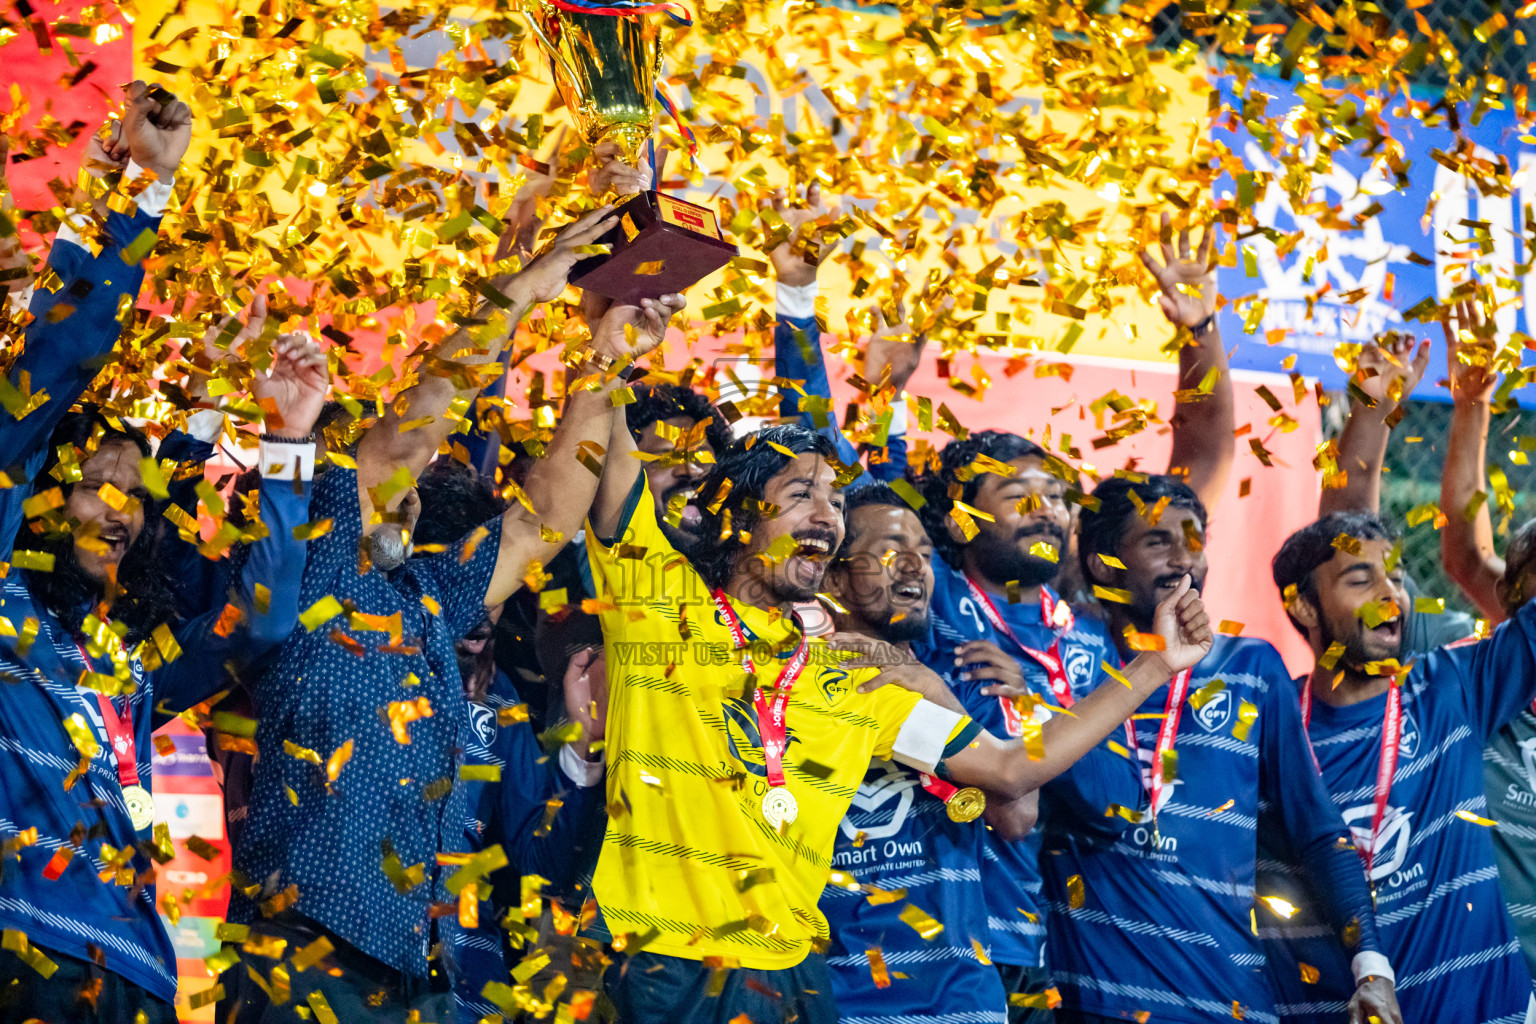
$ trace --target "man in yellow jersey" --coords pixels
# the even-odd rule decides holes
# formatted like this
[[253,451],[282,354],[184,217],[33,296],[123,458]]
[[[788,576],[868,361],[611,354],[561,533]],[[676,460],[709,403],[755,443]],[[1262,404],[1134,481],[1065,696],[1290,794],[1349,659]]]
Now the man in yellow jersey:
[[884,669],[849,668],[823,643],[806,640],[793,607],[814,598],[844,534],[841,488],[857,471],[838,465],[831,442],[798,426],[769,427],[737,441],[724,452],[701,487],[702,542],[689,561],[663,535],[630,434],[616,427],[586,535],[604,632],[610,689],[607,732],[609,825],[594,884],[599,907],[626,958],[609,971],[608,990],[625,1024],[720,1022],[832,1024],[837,1018],[824,959],[828,928],[817,904],[831,867],[835,833],[873,756],[883,757],[1012,799],[1038,788],[1117,728],[1145,697],[1204,655],[1212,640],[1203,608],[1186,584],[1158,609],[1156,652],[1143,653],[1124,669],[1128,686],[1105,686],[1044,725],[1044,756],[1032,759],[1022,744],[995,739],[966,718],[935,674],[909,663]]

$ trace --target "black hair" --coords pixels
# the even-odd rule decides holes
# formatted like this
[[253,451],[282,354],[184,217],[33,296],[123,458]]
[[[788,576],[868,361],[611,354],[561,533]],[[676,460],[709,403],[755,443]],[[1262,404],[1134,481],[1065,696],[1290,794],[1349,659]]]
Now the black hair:
[[1079,512],[1077,554],[1083,579],[1090,585],[1096,578],[1090,570],[1092,558],[1102,553],[1114,555],[1124,537],[1127,525],[1145,507],[1153,507],[1168,498],[1167,507],[1188,509],[1193,512],[1204,531],[1208,521],[1207,510],[1194,490],[1181,477],[1165,474],[1152,474],[1141,480],[1118,476],[1105,479],[1092,492],[1093,502],[1086,503]]
[[892,487],[885,483],[876,482],[863,485],[846,492],[844,496],[844,515],[845,529],[843,543],[837,554],[837,560],[845,559],[849,546],[855,539],[852,527],[852,515],[855,510],[869,506],[895,507],[915,511]]
[[450,545],[462,539],[475,529],[503,512],[506,506],[489,479],[475,470],[449,457],[440,457],[429,464],[418,480],[417,491],[420,502],[420,513],[412,539],[418,549],[423,546]]
[[1335,540],[1343,535],[1362,541],[1384,540],[1395,541],[1398,535],[1377,515],[1369,512],[1353,510],[1329,513],[1292,534],[1283,544],[1272,560],[1272,577],[1285,602],[1287,614],[1293,626],[1305,637],[1306,631],[1290,611],[1291,599],[1295,598],[1318,602],[1314,573],[1317,569],[1331,560],[1336,553]]
[[[717,461],[698,488],[701,518],[700,544],[690,560],[710,588],[723,587],[734,571],[736,560],[745,549],[740,537],[742,531],[753,531],[762,519],[760,503],[769,481],[801,454],[818,454],[836,467],[841,467],[834,444],[825,436],[795,424],[766,427],[732,442],[718,454]],[[726,515],[730,517],[728,535],[722,538]]]
[[669,383],[637,384],[632,388],[636,400],[625,406],[626,424],[631,434],[637,441],[645,428],[657,422],[677,418],[688,418],[694,422],[709,421],[705,433],[706,440],[715,452],[723,451],[731,442],[729,429],[723,418],[705,395],[691,388]]
[[1521,578],[1536,552],[1536,517],[1528,520],[1515,530],[1506,546],[1504,576],[1506,609],[1512,612],[1517,609],[1533,596],[1522,592]]
[[[127,627],[123,645],[131,650],[157,626],[176,618],[177,605],[173,583],[156,554],[158,533],[150,527],[161,505],[145,504],[145,524],[117,567],[117,592],[111,603],[111,619]],[[34,549],[54,554],[53,571],[26,570],[28,585],[34,597],[72,633],[80,632],[85,615],[93,613],[104,597],[102,585],[83,570],[75,553],[74,526],[55,511],[27,525],[38,537],[28,542]],[[60,469],[60,448],[72,453],[76,465],[83,464],[105,444],[127,442],[136,448],[143,459],[153,452],[146,435],[126,423],[111,421],[94,407],[67,414],[53,432],[37,486],[46,491],[56,479],[66,497],[74,486]]]
[[940,451],[938,468],[922,477],[918,483],[925,502],[920,517],[935,546],[951,565],[959,567],[963,545],[953,540],[945,523],[957,499],[951,492],[958,487],[958,500],[973,506],[987,472],[967,472],[979,455],[1004,463],[1025,458],[1038,458],[1046,462],[1052,458],[1041,446],[1026,438],[1010,432],[986,430],[950,442]]

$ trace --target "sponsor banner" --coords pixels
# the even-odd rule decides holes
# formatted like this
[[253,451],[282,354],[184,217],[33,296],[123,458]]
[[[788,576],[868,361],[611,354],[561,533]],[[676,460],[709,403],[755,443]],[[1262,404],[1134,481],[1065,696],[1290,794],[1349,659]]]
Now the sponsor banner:
[[[1440,327],[1406,315],[1419,303],[1444,297],[1463,278],[1458,267],[1475,255],[1483,259],[1482,279],[1494,284],[1501,300],[1525,299],[1526,311],[1511,302],[1497,314],[1501,337],[1533,330],[1530,298],[1536,298],[1536,267],[1520,228],[1536,198],[1536,146],[1525,145],[1509,111],[1489,111],[1475,124],[1462,122],[1463,133],[1475,142],[1479,159],[1508,163],[1512,186],[1506,195],[1483,195],[1455,170],[1456,135],[1442,124],[1434,128],[1406,115],[1401,101],[1393,101],[1382,118],[1392,139],[1401,144],[1409,181],[1404,188],[1386,166],[1359,155],[1363,142],[1314,164],[1310,192],[1294,197],[1279,181],[1286,172],[1244,124],[1262,124],[1254,113],[1219,124],[1211,134],[1235,153],[1253,176],[1251,183],[1227,177],[1217,184],[1217,195],[1253,206],[1258,222],[1281,234],[1241,239],[1235,265],[1219,270],[1220,289],[1228,299],[1252,298],[1254,302],[1229,304],[1220,321],[1224,341],[1237,347],[1233,367],[1281,373],[1286,358],[1295,356],[1294,370],[1338,390],[1347,380],[1334,355],[1340,344],[1360,344],[1389,329],[1442,341]],[[1256,78],[1242,97],[1234,95],[1232,78],[1222,77],[1219,88],[1225,105],[1278,118],[1304,104],[1292,83]],[[1443,356],[1437,352],[1414,397],[1446,401]],[[1304,238],[1288,250],[1278,240],[1299,230]],[[1338,207],[1336,221],[1326,224],[1325,210]]]

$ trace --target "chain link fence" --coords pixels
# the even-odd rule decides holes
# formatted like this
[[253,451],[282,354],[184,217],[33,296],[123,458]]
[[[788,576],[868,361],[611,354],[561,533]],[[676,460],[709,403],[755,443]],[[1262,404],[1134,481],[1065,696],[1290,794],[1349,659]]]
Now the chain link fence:
[[[1418,525],[1409,527],[1410,514],[1431,504],[1438,507],[1442,467],[1452,412],[1451,404],[1428,401],[1410,401],[1404,405],[1404,418],[1391,433],[1384,465],[1381,493],[1382,518],[1403,533],[1403,562],[1425,596],[1445,598],[1447,608],[1478,614],[1442,570],[1439,533],[1432,517],[1413,516]],[[1497,549],[1502,553],[1509,534],[1536,511],[1536,501],[1529,496],[1536,483],[1536,466],[1522,464],[1521,436],[1532,433],[1533,412],[1515,410],[1493,416],[1490,431],[1488,464],[1504,471],[1513,510],[1501,510],[1491,487],[1488,500],[1493,519]],[[1348,396],[1334,392],[1323,419],[1324,436],[1334,439],[1342,427]],[[1443,509],[1446,516],[1463,514],[1461,509]]]
[[[1373,27],[1381,39],[1403,29],[1411,40],[1422,37],[1416,15],[1421,16],[1432,30],[1444,32],[1464,69],[1497,76],[1512,84],[1530,82],[1529,66],[1536,57],[1536,45],[1517,42],[1514,31],[1516,5],[1480,0],[1435,0],[1414,10],[1403,0],[1377,0],[1373,3],[1357,5],[1357,11],[1377,10]],[[1186,18],[1180,3],[1171,3],[1154,15],[1151,24],[1156,36],[1156,47],[1176,48],[1187,39],[1202,47],[1208,44],[1212,36],[1198,32],[1200,25],[1211,23],[1202,12]],[[1248,10],[1252,25],[1292,25],[1298,18],[1291,5],[1277,0],[1232,0],[1227,10]],[[1447,84],[1446,71],[1440,61],[1430,61],[1414,78],[1415,84],[1431,88],[1442,88]],[[1337,0],[1325,0],[1314,5],[1330,15],[1341,6]],[[1190,8],[1195,12],[1206,11],[1203,2]],[[1314,4],[1296,4],[1305,11]],[[1344,52],[1330,45],[1331,52]]]

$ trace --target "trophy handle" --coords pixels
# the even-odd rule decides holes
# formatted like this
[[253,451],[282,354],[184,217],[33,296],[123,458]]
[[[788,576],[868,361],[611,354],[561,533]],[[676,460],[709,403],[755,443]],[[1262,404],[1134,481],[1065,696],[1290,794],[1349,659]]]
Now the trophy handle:
[[[557,63],[571,82],[578,80],[576,72],[567,58],[545,32],[540,22],[539,15],[525,5],[523,12],[526,22],[552,63]],[[544,4],[538,4],[540,10],[546,9]]]

